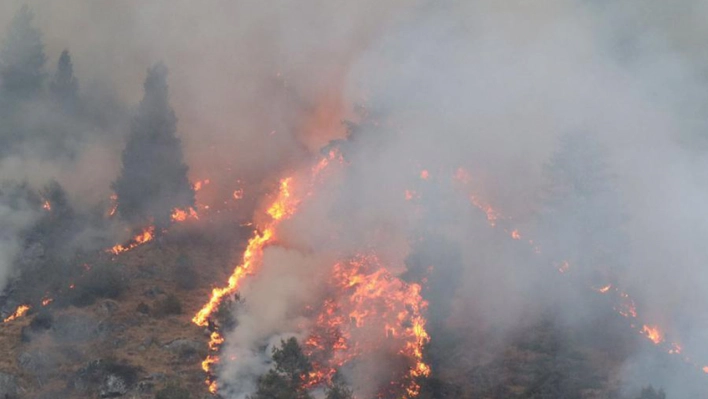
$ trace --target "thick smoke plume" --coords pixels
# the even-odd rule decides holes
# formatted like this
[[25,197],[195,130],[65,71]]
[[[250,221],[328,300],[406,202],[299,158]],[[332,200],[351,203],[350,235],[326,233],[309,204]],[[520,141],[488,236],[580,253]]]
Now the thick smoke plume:
[[[706,45],[704,19],[708,1],[680,1],[667,5],[659,1],[413,1],[304,2],[218,1],[207,4],[183,1],[67,2],[28,1],[45,46],[47,75],[51,76],[63,50],[69,49],[84,106],[73,114],[54,109],[46,99],[27,100],[19,114],[32,116],[12,123],[65,135],[61,148],[45,140],[24,140],[1,155],[0,177],[41,187],[55,178],[77,208],[86,212],[111,196],[111,184],[120,173],[120,159],[148,67],[160,61],[169,67],[170,98],[192,183],[209,178],[209,188],[196,198],[215,208],[225,203],[239,205],[238,215],[261,225],[278,179],[293,175],[302,201],[296,214],[280,224],[275,243],[265,249],[261,269],[239,289],[244,301],[234,312],[239,325],[227,335],[217,376],[226,396],[241,398],[255,391],[257,378],[270,368],[272,347],[291,335],[305,340],[314,325],[306,310],[326,299],[331,267],[339,261],[374,252],[390,275],[407,282],[428,282],[422,294],[430,304],[431,346],[452,344],[469,367],[476,366],[474,344],[493,334],[486,351],[498,353],[524,329],[551,313],[557,324],[588,330],[617,305],[592,289],[630,294],[643,323],[660,326],[668,342],[680,342],[691,362],[655,360],[656,345],[634,347],[618,373],[623,393],[633,394],[651,381],[679,398],[705,393],[700,368],[708,364],[706,287],[708,193]],[[22,232],[36,221],[36,214],[4,204],[0,198],[0,219],[7,227],[0,238],[0,287],[17,263]],[[374,393],[377,358],[367,358],[343,373],[357,393]],[[343,158],[312,185],[307,180],[312,167],[332,148]],[[20,2],[0,4],[0,33],[8,30]],[[234,190],[243,190],[245,201],[233,202]]]

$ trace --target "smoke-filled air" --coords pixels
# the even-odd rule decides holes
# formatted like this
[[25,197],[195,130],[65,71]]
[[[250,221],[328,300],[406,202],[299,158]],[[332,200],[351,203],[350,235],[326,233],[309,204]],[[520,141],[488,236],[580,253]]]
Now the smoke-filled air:
[[66,1],[10,0],[0,2],[0,347],[0,399],[685,399],[708,398],[708,16],[708,0],[545,0],[188,1],[184,0]]

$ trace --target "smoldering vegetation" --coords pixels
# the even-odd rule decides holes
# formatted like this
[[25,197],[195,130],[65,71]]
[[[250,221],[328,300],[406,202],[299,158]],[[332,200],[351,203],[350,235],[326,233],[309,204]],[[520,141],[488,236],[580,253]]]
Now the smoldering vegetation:
[[[438,2],[238,2],[136,1],[100,3],[72,0],[63,3],[9,2],[0,5],[0,302],[6,332],[0,339],[11,355],[0,367],[0,393],[8,397],[204,397],[212,381],[223,398],[334,398],[405,397],[436,398],[682,398],[707,396],[706,249],[706,88],[705,1],[679,1],[669,6],[658,1]],[[411,318],[392,328],[385,317],[389,296],[351,299],[357,284],[337,286],[335,267],[350,267],[354,277],[385,287],[387,295],[419,293],[426,334],[422,360],[431,374],[415,378],[416,394],[405,391],[410,363],[397,332],[413,329]],[[274,217],[267,212],[284,177],[292,177],[291,196],[298,199],[260,253],[254,271],[212,313],[205,331],[189,322],[216,287],[223,287],[251,237],[259,237]],[[357,357],[340,364],[324,385],[312,387],[307,383],[336,350],[312,345],[327,309],[324,304],[335,304],[329,315],[348,310],[337,328]],[[359,325],[360,304],[371,304],[369,324]],[[208,355],[220,358],[205,375],[199,365]],[[312,169],[323,158],[332,163],[314,179]],[[214,349],[205,344],[215,332],[225,339]],[[412,315],[410,302],[397,310]],[[14,317],[23,304],[28,313]]]

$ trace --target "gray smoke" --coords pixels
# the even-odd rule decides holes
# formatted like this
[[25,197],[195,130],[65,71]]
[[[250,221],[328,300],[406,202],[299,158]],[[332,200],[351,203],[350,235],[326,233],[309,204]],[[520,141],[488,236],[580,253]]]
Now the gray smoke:
[[[298,170],[303,176],[321,145],[347,135],[342,120],[378,122],[362,129],[370,135],[350,146],[350,170],[335,172],[334,183],[322,185],[293,220],[284,223],[280,246],[267,250],[262,272],[242,288],[247,303],[237,314],[241,324],[227,339],[226,351],[241,360],[225,364],[219,376],[241,395],[252,391],[254,378],[268,368],[268,345],[288,335],[306,336],[308,327],[299,310],[321,299],[326,272],[334,261],[362,250],[378,252],[396,275],[404,275],[407,256],[415,251],[410,240],[421,232],[444,237],[460,254],[459,287],[444,298],[429,298],[452,303],[449,326],[501,326],[502,335],[514,332],[519,320],[553,308],[572,324],[580,326],[599,311],[571,286],[537,293],[540,278],[566,253],[578,254],[584,241],[548,248],[538,257],[488,225],[485,218],[467,199],[469,189],[509,217],[526,238],[554,243],[538,226],[548,183],[543,169],[558,147],[560,136],[585,133],[606,149],[606,164],[626,219],[616,221],[627,238],[626,252],[612,254],[627,259],[611,278],[589,266],[587,286],[610,280],[634,297],[643,321],[662,326],[668,339],[680,342],[694,361],[708,363],[706,289],[707,178],[708,164],[705,136],[707,99],[705,25],[706,1],[622,1],[402,2],[298,2],[218,1],[207,4],[179,1],[97,3],[74,0],[60,3],[31,1],[51,61],[65,48],[70,48],[82,92],[114,100],[127,108],[139,101],[146,67],[161,59],[170,67],[170,93],[192,180],[208,178],[228,195],[239,178],[247,181],[246,194],[254,196],[280,177]],[[79,150],[76,159],[46,161],[29,147],[0,161],[0,176],[42,183],[56,177],[73,198],[94,202],[108,197],[125,136],[109,134],[127,126],[119,111],[116,122]],[[657,349],[649,344],[625,363],[626,390],[654,381],[679,398],[699,387],[685,385],[679,371],[663,373],[637,368]],[[556,222],[572,228],[608,209],[578,204]],[[0,4],[0,33],[20,3],[14,1]],[[461,190],[452,177],[459,166],[470,172],[470,184]],[[405,190],[416,190],[420,201],[405,201]],[[429,170],[431,182],[419,179],[421,169]],[[3,251],[3,258],[11,259],[15,251]],[[443,260],[448,252],[430,255]]]

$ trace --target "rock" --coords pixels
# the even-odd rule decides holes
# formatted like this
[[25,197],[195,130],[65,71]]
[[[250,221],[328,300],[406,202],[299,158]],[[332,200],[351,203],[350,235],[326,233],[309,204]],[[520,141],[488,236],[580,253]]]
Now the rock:
[[19,398],[18,393],[18,389],[17,380],[15,376],[10,374],[0,372],[0,398],[7,399],[15,399]]
[[52,371],[56,364],[56,358],[48,353],[37,350],[33,351],[21,353],[18,357],[18,363],[22,369],[32,374],[37,375],[47,374]]
[[148,297],[153,298],[157,297],[159,295],[164,294],[164,292],[161,288],[157,286],[154,286],[148,289],[149,290],[144,291],[144,295]]
[[122,396],[135,387],[137,382],[139,369],[128,364],[124,363],[119,363],[109,360],[98,359],[92,361],[74,373],[73,377],[69,379],[67,387],[71,389],[84,392],[97,391],[101,398],[110,398]]
[[52,327],[51,334],[55,340],[62,343],[85,342],[99,337],[102,331],[100,324],[94,318],[84,315],[66,315],[57,318]]
[[151,393],[154,388],[154,383],[150,381],[140,381],[138,384],[137,388],[139,392],[144,393]]
[[141,344],[142,346],[146,347],[146,348],[151,346],[155,341],[155,339],[153,336],[149,336],[145,338],[144,338]]
[[161,373],[157,372],[159,373],[154,373],[150,374],[145,378],[148,380],[163,381],[166,379],[166,375],[163,373]]
[[121,396],[128,392],[128,383],[121,377],[117,375],[113,374],[109,374],[105,379],[103,383],[100,387],[99,392],[101,398],[111,398]]

